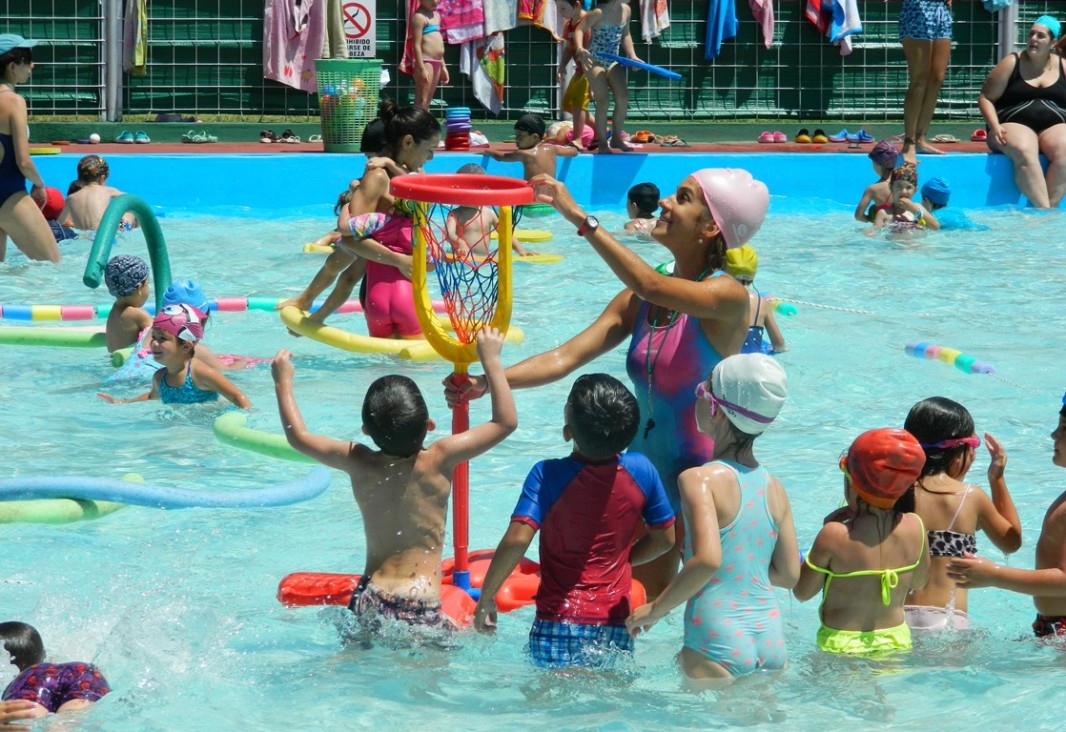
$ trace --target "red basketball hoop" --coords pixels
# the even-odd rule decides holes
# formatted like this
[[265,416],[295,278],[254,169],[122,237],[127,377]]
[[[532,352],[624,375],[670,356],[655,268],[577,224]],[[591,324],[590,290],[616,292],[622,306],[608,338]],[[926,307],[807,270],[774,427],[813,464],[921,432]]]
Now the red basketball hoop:
[[512,206],[535,203],[534,190],[523,180],[499,176],[472,174],[412,174],[393,178],[390,184],[390,192],[393,196],[418,201],[450,205],[475,206]]

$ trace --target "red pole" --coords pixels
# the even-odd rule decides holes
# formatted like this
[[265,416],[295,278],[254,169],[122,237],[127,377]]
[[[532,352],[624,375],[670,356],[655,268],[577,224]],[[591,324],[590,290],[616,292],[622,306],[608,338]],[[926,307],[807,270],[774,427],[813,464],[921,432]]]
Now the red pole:
[[[455,466],[453,474],[453,534],[454,564],[453,581],[454,585],[466,590],[470,589],[468,558],[469,540],[469,463],[465,461]],[[464,400],[452,408],[452,433],[457,434],[469,430],[469,403]],[[456,364],[456,368],[452,378],[456,386],[460,387],[468,381],[465,365]]]

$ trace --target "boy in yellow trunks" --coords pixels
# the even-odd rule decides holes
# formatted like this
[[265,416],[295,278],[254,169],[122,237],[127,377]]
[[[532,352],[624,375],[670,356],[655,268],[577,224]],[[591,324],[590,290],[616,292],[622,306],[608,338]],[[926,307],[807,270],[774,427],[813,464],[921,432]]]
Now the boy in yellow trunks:
[[846,506],[829,514],[805,559],[800,579],[792,592],[802,602],[821,592],[820,616],[822,623],[817,635],[818,647],[826,652],[856,655],[911,649],[911,635],[904,616],[904,604],[908,591],[924,586],[930,567],[924,528],[918,515],[897,510],[896,501],[913,486],[926,460],[918,440],[902,429],[875,429],[859,435],[839,463],[845,477]]
[[[948,574],[962,588],[995,587],[1033,596],[1037,614],[1032,626],[1035,636],[1043,638],[1066,637],[1066,492],[1062,492],[1052,503],[1045,515],[1035,554],[1035,568],[1030,570],[1000,566],[990,559],[970,555],[952,560],[948,567]],[[1056,428],[1050,435],[1054,442],[1052,461],[1057,466],[1066,467],[1066,394],[1064,396]]]

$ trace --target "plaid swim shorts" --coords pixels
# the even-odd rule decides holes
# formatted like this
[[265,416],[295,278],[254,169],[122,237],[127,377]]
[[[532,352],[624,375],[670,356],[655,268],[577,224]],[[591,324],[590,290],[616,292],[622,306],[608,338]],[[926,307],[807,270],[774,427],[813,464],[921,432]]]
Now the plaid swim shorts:
[[623,625],[584,624],[549,621],[536,619],[530,631],[528,649],[534,665],[544,668],[562,668],[576,666],[601,669],[613,666],[621,653],[632,654],[634,647],[633,639]]

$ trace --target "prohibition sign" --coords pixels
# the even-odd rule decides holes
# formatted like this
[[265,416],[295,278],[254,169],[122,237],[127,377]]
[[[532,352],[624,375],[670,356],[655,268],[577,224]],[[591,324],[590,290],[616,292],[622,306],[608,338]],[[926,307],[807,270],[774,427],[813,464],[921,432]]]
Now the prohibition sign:
[[344,18],[345,32],[346,39],[357,39],[363,37],[369,29],[371,18],[369,11],[362,5],[356,2],[348,2],[343,5],[342,10]]

